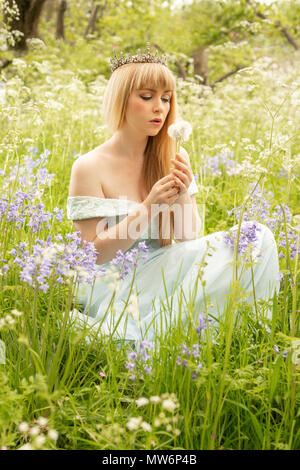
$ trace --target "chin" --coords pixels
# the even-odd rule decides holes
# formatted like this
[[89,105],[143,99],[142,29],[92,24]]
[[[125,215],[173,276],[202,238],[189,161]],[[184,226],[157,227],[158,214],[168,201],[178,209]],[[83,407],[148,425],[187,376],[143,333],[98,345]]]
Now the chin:
[[154,134],[154,136],[158,134],[161,130],[161,128],[159,129],[152,129],[154,130],[150,133],[148,134],[151,136],[153,136]]

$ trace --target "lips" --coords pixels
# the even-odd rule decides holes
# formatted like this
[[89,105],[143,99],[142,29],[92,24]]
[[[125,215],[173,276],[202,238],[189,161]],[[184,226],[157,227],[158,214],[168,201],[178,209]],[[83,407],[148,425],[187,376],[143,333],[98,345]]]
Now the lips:
[[162,121],[162,119],[156,118],[152,120],[149,122],[154,122],[161,123]]

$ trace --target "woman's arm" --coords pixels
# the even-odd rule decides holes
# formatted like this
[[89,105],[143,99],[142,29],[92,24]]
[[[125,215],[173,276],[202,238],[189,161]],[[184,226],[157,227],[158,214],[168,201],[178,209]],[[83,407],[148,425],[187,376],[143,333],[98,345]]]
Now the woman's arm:
[[[106,221],[106,217],[98,217],[82,220],[73,220],[74,229],[80,231],[82,240],[93,242],[95,247],[99,253],[96,263],[101,265],[114,258],[119,250],[125,251],[133,245],[142,232],[146,230],[152,218],[150,207],[144,202],[136,207],[135,211],[133,211],[119,223],[114,226],[108,228]],[[95,170],[94,166],[89,161],[82,158],[77,160],[73,165],[71,175],[69,190],[69,196],[91,196],[105,198],[101,185],[100,176]]]

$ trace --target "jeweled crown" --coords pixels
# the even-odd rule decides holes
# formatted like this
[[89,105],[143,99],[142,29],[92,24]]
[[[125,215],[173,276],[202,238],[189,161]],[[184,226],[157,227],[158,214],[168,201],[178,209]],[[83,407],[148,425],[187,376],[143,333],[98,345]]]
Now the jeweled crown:
[[150,54],[150,44],[151,43],[147,42],[147,48],[145,52],[141,53],[139,48],[138,50],[138,54],[134,55],[128,54],[125,56],[121,51],[121,57],[117,57],[115,50],[113,52],[115,57],[110,59],[111,69],[112,72],[121,66],[130,63],[160,63],[167,66],[167,56],[165,55],[159,56],[157,49],[155,54]]

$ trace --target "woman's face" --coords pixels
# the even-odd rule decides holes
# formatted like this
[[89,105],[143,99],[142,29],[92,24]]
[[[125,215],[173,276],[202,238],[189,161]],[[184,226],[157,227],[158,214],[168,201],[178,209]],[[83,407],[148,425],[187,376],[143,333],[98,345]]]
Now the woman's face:
[[[163,88],[154,89],[146,88],[144,89],[134,89],[129,98],[126,113],[126,122],[129,127],[146,136],[153,136],[157,135],[163,126],[170,109],[170,103],[172,92],[171,90],[166,90]],[[160,122],[156,124],[152,122],[155,119],[160,119]]]

